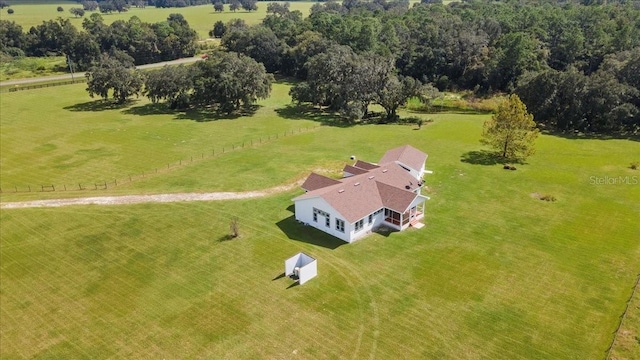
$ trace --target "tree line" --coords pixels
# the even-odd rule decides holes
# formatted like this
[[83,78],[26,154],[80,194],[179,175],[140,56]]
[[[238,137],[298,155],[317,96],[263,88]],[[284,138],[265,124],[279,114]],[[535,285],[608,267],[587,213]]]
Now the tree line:
[[91,97],[98,96],[104,99],[111,97],[118,103],[123,103],[133,96],[145,95],[154,103],[166,103],[170,109],[182,110],[195,106],[217,112],[230,113],[249,108],[259,99],[267,98],[270,94],[273,75],[266,72],[264,66],[247,56],[232,52],[215,51],[205,60],[188,67],[182,65],[173,67],[167,66],[161,69],[147,72],[136,70],[132,62],[105,54],[101,56],[100,61],[87,72],[87,90]]
[[33,26],[25,34],[21,26],[12,21],[0,20],[0,53],[11,56],[47,56],[66,55],[71,67],[79,71],[87,70],[99,61],[101,55],[105,53],[132,61],[135,65],[171,60],[195,55],[197,35],[181,14],[170,14],[166,21],[151,24],[143,22],[135,16],[126,21],[118,20],[107,26],[99,13],[93,13],[89,18],[85,18],[82,25],[83,31],[79,31],[71,24],[70,20],[61,18],[45,21],[41,25]]
[[[307,19],[298,11],[290,11],[286,3],[269,3],[266,16],[259,26],[246,26],[242,20],[214,24],[210,34],[221,38],[222,45],[229,50],[245,54],[264,64],[268,71],[296,77],[304,81],[292,89],[293,100],[332,107],[351,119],[366,116],[367,104],[384,102],[380,94],[402,87],[397,83],[431,84],[439,90],[470,90],[481,96],[499,93],[518,93],[539,123],[550,130],[603,132],[618,131],[637,131],[640,127],[640,84],[638,80],[640,43],[640,7],[638,2],[590,6],[568,3],[493,2],[481,0],[444,5],[430,2],[410,7],[406,0],[346,0],[341,3],[330,1],[314,4]],[[402,85],[406,90],[416,86]]]

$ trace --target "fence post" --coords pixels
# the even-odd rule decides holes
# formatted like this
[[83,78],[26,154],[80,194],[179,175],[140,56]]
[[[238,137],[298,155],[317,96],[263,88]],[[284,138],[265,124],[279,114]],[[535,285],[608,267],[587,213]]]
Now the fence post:
[[114,179],[114,185],[117,186],[117,179]]
[[129,176],[129,181],[131,182],[132,181],[131,176],[130,174]]
[[52,184],[51,186],[54,192],[55,190],[56,192],[55,188],[56,187]]
[[104,185],[105,189],[107,189],[107,185],[106,181],[104,181]]
[[[31,189],[29,184],[28,187],[28,191],[31,192]],[[1,189],[0,191],[1,193]]]
[[63,184],[64,190],[64,191],[68,190],[66,188],[66,184]]

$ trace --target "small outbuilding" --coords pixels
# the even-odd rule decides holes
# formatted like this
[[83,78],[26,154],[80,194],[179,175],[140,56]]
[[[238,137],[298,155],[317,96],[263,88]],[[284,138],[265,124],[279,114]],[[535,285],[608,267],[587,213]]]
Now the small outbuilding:
[[285,276],[288,276],[298,281],[301,286],[303,284],[317,275],[317,260],[309,255],[303,253],[299,253],[285,261]]

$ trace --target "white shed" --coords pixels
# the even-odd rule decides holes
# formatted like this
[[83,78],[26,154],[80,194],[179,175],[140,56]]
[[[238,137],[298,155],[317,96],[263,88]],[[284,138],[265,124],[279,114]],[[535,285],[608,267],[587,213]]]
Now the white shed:
[[299,284],[301,285],[317,275],[317,260],[303,253],[299,253],[285,261],[285,276],[289,276],[293,278],[298,280]]

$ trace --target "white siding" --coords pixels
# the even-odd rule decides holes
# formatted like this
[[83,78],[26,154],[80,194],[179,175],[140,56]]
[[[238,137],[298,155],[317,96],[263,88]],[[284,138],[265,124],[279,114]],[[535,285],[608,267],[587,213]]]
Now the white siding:
[[[297,220],[347,242],[351,242],[349,238],[349,224],[345,219],[345,233],[336,230],[335,222],[335,218],[344,219],[340,214],[325,201],[321,197],[307,199],[299,200],[295,202],[295,218]],[[319,215],[317,223],[313,221],[313,209],[315,208],[328,213],[330,218],[329,227],[326,226],[325,217]]]

